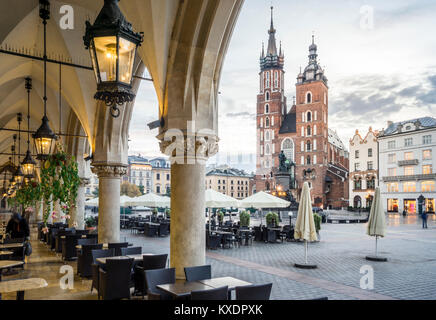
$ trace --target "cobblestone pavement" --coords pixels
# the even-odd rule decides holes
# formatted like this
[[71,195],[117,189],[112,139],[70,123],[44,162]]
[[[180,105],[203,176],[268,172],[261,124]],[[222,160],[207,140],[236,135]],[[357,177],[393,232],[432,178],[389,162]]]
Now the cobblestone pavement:
[[[420,219],[416,217],[389,216],[387,234],[385,238],[379,240],[379,254],[390,259],[385,263],[368,262],[364,257],[374,253],[375,239],[366,235],[366,224],[322,224],[321,241],[309,245],[309,262],[317,264],[318,268],[314,270],[303,270],[294,268],[293,263],[304,261],[304,247],[302,243],[295,242],[275,243],[271,244],[254,242],[252,246],[230,249],[221,249],[214,251],[208,251],[207,262],[212,265],[213,276],[233,276],[254,283],[273,283],[272,299],[313,299],[327,296],[330,300],[341,299],[436,299],[436,216],[429,216],[429,229],[421,230]],[[157,253],[169,252],[169,238],[146,238],[142,235],[133,235],[128,231],[122,231],[122,237],[135,244],[143,247],[144,252]],[[374,290],[360,290],[361,266],[370,265],[374,270]]]

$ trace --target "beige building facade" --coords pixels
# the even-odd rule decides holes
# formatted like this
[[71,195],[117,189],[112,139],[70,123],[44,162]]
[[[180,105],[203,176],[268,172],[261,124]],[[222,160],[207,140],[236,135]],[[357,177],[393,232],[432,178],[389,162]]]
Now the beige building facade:
[[224,166],[208,171],[206,175],[206,189],[212,189],[216,191],[232,197],[238,199],[243,199],[250,196],[252,194],[250,186],[251,186],[251,181],[254,177],[246,173],[242,170],[231,168],[227,166]]

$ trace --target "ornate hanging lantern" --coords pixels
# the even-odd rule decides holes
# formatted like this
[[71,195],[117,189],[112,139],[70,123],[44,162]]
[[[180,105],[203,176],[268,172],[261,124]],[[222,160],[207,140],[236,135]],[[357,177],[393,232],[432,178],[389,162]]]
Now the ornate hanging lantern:
[[86,23],[86,32],[83,38],[86,49],[89,49],[97,83],[97,92],[93,98],[104,101],[110,108],[111,115],[116,118],[121,113],[117,106],[133,101],[135,96],[131,90],[132,86],[133,70],[134,62],[137,48],[143,40],[142,34],[134,32],[130,23],[125,19],[118,6],[118,0],[105,0],[104,5],[95,21],[93,25],[88,21]]
[[25,156],[21,164],[23,172],[25,176],[25,178],[30,178],[30,180],[33,176],[36,163],[33,158],[31,154],[30,147],[30,91],[32,88],[32,83],[31,78],[26,78],[25,81],[25,87],[27,91],[28,97],[28,113],[27,117],[28,123],[28,132],[27,147],[27,151]]

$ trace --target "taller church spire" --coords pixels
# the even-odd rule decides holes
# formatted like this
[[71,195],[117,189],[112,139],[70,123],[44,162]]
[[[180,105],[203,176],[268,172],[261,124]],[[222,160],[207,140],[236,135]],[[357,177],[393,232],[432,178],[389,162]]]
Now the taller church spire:
[[267,50],[265,56],[262,54],[260,61],[261,70],[264,70],[272,68],[283,68],[284,64],[284,58],[283,53],[280,46],[280,52],[278,55],[277,49],[276,36],[275,38],[276,30],[274,27],[273,11],[274,7],[271,5],[271,20],[270,27],[268,31],[269,37]]

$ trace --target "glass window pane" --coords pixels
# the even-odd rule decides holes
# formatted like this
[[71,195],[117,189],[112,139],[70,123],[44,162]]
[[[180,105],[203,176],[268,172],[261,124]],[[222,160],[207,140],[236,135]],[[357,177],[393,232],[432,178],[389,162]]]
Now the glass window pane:
[[120,59],[119,64],[120,77],[120,81],[127,84],[131,83],[133,67],[136,49],[136,45],[133,43],[125,39],[120,37],[119,50]]
[[98,67],[97,62],[95,56],[94,43],[95,42],[91,41],[90,48],[89,52],[90,52],[91,59],[93,67],[94,73],[94,74],[96,78],[97,83],[100,83],[100,80],[98,76]]
[[98,37],[94,38],[95,45],[96,49],[96,54],[98,62],[101,80],[102,82],[111,81],[116,81],[116,67],[117,63],[116,42],[116,36],[110,36],[108,37]]

